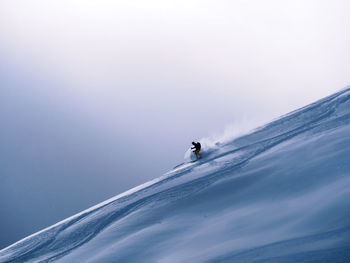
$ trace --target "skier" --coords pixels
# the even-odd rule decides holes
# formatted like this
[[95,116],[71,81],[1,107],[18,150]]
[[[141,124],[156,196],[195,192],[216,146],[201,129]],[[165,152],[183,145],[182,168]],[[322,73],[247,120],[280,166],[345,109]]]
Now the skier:
[[198,160],[199,157],[200,159],[200,154],[199,154],[201,149],[201,145],[198,141],[197,143],[193,142],[192,143],[193,147],[191,147],[191,149],[195,150],[193,151],[195,154]]

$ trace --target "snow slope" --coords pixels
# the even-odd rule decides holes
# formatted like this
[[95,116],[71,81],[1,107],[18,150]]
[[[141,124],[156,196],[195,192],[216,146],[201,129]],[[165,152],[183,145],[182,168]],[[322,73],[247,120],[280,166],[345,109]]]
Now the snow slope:
[[204,149],[203,158],[196,162],[179,165],[160,178],[135,188],[28,237],[0,251],[0,262],[215,262],[253,262],[257,263],[318,262],[350,262],[350,87],[335,94],[285,116],[251,133],[209,149]]

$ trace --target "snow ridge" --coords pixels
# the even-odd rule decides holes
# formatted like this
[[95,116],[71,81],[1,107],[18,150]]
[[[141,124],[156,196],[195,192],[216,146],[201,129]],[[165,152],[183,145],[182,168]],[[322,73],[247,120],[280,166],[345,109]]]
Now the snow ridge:
[[350,215],[350,209],[346,200],[350,197],[350,178],[348,157],[350,153],[350,87],[303,108],[286,115],[248,134],[208,149],[203,149],[203,158],[193,163],[181,164],[161,177],[117,196],[30,236],[0,251],[0,262],[141,262],[247,262],[346,262],[350,257],[350,225],[347,221]]

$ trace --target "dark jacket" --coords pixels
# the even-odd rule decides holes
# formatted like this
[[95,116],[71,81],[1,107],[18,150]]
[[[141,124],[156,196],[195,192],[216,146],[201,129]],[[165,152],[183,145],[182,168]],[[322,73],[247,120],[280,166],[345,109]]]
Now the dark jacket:
[[201,145],[198,141],[197,143],[193,142],[191,143],[195,146],[190,148],[192,149],[199,150],[201,149]]

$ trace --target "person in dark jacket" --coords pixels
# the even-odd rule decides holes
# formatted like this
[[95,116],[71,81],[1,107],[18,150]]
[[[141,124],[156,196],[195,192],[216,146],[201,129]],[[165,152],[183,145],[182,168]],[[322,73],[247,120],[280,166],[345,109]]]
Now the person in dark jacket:
[[194,152],[197,158],[201,157],[200,156],[200,153],[199,155],[201,148],[201,144],[199,142],[195,143],[197,142],[192,142],[193,147],[190,148],[195,151],[192,152]]

